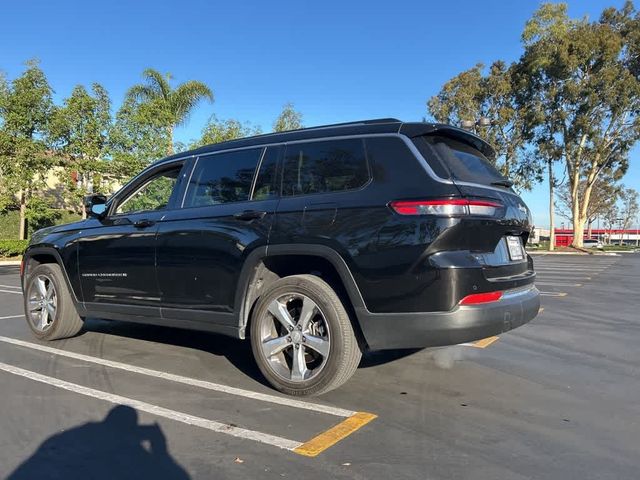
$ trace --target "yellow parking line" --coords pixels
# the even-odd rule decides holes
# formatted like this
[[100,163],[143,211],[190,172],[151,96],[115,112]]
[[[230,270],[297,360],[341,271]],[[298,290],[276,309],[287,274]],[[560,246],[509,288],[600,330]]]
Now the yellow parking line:
[[365,412],[357,412],[335,426],[297,447],[292,451],[298,454],[310,457],[315,457],[327,449],[345,438],[376,418],[377,415]]
[[489,346],[498,340],[500,338],[497,336],[494,336],[486,338],[473,342],[472,341],[469,345],[474,347],[477,348],[485,348]]

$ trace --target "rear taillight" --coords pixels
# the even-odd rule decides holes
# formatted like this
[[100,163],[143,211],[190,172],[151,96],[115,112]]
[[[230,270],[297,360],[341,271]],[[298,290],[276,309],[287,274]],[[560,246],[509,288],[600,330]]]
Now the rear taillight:
[[457,199],[450,198],[448,199],[424,200],[400,201],[393,201],[389,204],[395,212],[402,215],[428,215],[451,216],[495,216],[498,209],[502,207],[502,204],[493,201],[481,200]]
[[495,292],[490,292],[474,294],[469,295],[463,298],[459,303],[461,305],[473,305],[484,304],[499,301],[503,295],[503,291],[493,291]]
[[21,260],[20,265],[20,269],[19,271],[20,277],[23,277],[24,273],[25,265],[25,260],[24,256]]

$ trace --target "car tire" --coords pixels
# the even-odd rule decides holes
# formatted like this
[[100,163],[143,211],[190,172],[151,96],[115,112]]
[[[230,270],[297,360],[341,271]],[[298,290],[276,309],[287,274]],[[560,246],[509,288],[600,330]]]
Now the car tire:
[[71,337],[79,333],[83,326],[83,322],[76,309],[59,264],[53,263],[39,265],[30,272],[24,284],[24,306],[27,323],[35,336],[42,340],[53,340]]
[[361,358],[361,351],[348,314],[338,295],[325,281],[315,275],[293,275],[274,282],[258,299],[251,317],[250,337],[253,354],[260,371],[274,388],[289,395],[300,396],[318,395],[337,388],[347,381],[355,373]]

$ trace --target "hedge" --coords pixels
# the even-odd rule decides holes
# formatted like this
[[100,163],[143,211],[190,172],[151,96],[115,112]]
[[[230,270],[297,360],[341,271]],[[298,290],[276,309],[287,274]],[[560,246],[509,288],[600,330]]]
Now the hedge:
[[29,240],[0,240],[0,257],[13,257],[22,255],[28,244]]

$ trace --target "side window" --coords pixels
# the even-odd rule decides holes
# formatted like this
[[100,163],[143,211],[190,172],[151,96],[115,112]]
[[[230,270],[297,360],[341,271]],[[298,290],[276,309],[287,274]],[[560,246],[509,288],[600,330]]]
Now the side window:
[[342,191],[354,189],[361,187],[369,181],[369,172],[362,139],[347,139],[293,144],[287,145],[284,163],[283,182],[283,195],[295,195]]
[[183,165],[167,170],[165,170],[149,179],[132,193],[118,203],[115,214],[126,214],[145,211],[160,210],[166,208],[168,204]]
[[257,176],[253,194],[252,196],[252,200],[263,200],[271,198],[278,195],[279,191],[278,179],[276,173],[279,151],[280,151],[279,147],[268,147],[263,157]]
[[255,170],[263,148],[259,148],[206,156],[199,158],[190,180],[185,201],[183,207],[193,207],[214,205],[223,203],[245,201],[249,199],[250,190]]

